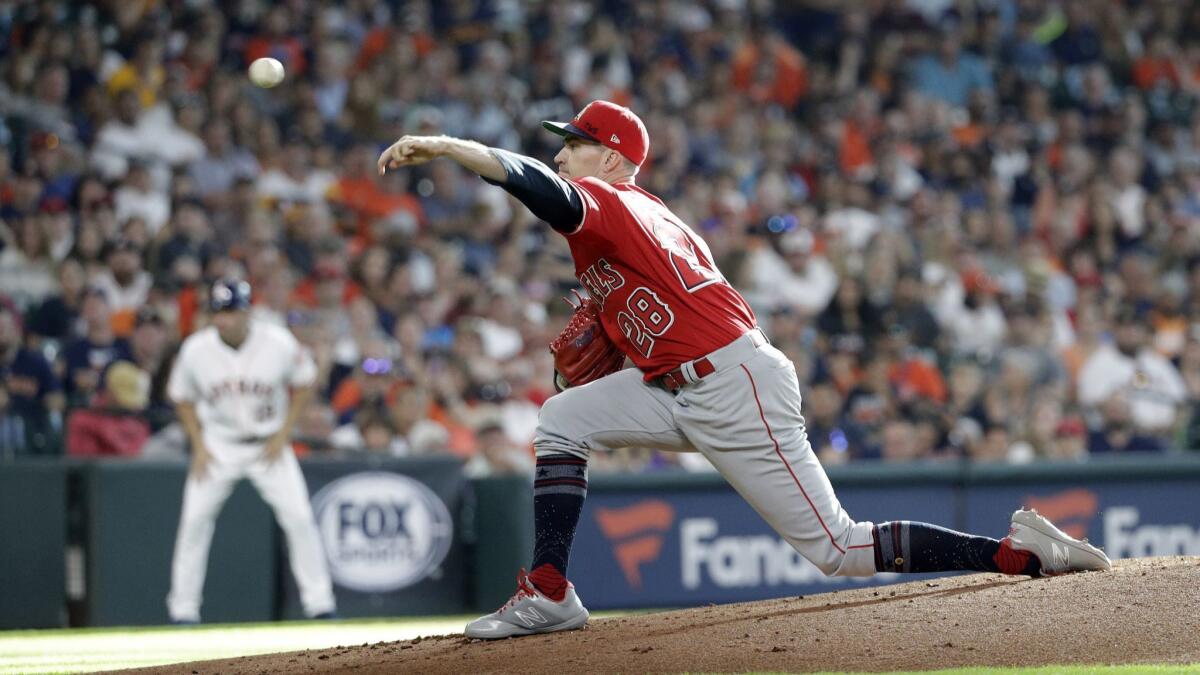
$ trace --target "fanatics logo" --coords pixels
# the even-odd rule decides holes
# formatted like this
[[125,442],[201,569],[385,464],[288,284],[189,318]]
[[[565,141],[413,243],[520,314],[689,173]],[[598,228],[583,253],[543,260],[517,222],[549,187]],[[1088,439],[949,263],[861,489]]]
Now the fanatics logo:
[[651,499],[641,501],[622,508],[597,508],[595,518],[605,536],[613,545],[613,553],[630,587],[636,589],[642,589],[641,565],[653,563],[660,557],[663,541],[675,521],[675,508],[664,500]]
[[612,134],[610,139],[610,143],[611,142],[615,144],[620,144],[620,140],[616,134]]

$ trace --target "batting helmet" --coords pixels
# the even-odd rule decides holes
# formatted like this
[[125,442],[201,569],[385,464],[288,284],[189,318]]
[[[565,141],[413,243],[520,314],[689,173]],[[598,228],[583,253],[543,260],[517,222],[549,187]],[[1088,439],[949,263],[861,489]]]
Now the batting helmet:
[[221,279],[214,283],[210,291],[209,302],[210,311],[238,310],[250,308],[251,290],[249,283],[243,280],[229,279]]

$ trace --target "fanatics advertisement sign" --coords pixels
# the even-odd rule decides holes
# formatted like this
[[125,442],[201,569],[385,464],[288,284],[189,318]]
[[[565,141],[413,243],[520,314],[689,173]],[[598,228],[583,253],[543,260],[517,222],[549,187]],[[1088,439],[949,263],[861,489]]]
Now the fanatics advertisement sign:
[[[941,575],[884,574],[869,578],[827,577],[779,537],[729,486],[716,485],[683,490],[653,489],[592,490],[588,496],[571,556],[570,575],[584,603],[591,609],[647,607],[680,607],[812,594],[857,587],[931,578]],[[1200,554],[1200,479],[1169,480],[1104,479],[1069,481],[1049,480],[961,486],[950,483],[902,487],[857,485],[836,488],[843,506],[855,520],[918,520],[996,538],[1006,535],[1012,512],[1021,507],[1035,508],[1073,536],[1090,538],[1113,558]]]
[[[807,594],[895,582],[900,575],[880,575],[870,578],[828,577],[801,556],[768,526],[733,489],[727,486],[681,492],[657,491],[609,493],[595,490],[588,494],[571,557],[569,574],[586,606],[596,609],[640,607],[690,606],[711,602],[735,602]],[[922,486],[918,488],[855,488],[838,490],[842,505],[854,517],[861,520],[896,519],[943,521],[954,512],[953,493],[950,487]],[[1002,537],[1008,526],[1007,519],[989,528],[992,534]],[[935,575],[907,575],[907,581]]]

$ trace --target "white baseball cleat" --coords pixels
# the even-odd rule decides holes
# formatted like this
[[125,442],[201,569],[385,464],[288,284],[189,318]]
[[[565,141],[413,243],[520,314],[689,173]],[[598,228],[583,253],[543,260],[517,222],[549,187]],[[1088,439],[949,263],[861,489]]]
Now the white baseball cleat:
[[1111,562],[1105,553],[1087,541],[1075,539],[1058,528],[1034,510],[1020,509],[1012,515],[1009,538],[1013,549],[1031,552],[1040,561],[1042,574],[1048,576],[1080,571],[1111,571]]
[[494,639],[579,629],[586,624],[589,614],[580,601],[572,584],[568,583],[566,594],[562,601],[556,602],[539,592],[529,580],[523,568],[518,576],[518,591],[499,610],[469,623],[464,630],[465,637],[479,639]]

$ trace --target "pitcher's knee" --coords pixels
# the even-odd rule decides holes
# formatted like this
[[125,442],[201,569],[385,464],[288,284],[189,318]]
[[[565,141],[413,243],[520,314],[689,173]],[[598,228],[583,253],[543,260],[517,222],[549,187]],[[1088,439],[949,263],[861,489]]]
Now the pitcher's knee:
[[583,441],[585,433],[583,418],[578,409],[573,390],[567,390],[548,399],[541,407],[533,445],[538,455],[549,453],[569,453],[585,458],[589,455]]
[[869,522],[855,523],[846,518],[846,523],[827,532],[823,532],[821,537],[800,542],[792,541],[796,549],[826,576],[871,576],[875,574],[874,549],[872,534],[873,524]]
[[839,542],[828,562],[829,571],[822,567],[827,576],[870,577],[876,573],[874,540],[873,536],[874,524],[869,522],[854,523],[838,538]]
[[831,547],[826,555],[809,559],[825,576],[836,576],[845,554]]

